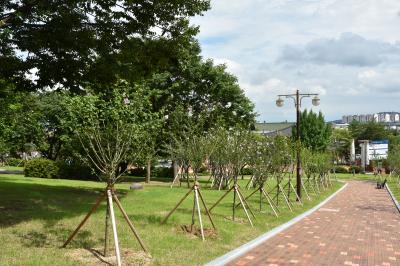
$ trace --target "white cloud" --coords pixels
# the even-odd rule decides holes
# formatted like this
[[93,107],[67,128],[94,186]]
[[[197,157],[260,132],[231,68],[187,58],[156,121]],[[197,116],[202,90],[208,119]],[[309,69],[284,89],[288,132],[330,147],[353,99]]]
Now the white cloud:
[[[343,114],[393,110],[400,111],[398,104],[400,96],[396,91],[400,89],[400,37],[398,33],[400,0],[268,0],[213,0],[212,4],[213,8],[202,17],[195,18],[192,22],[199,25],[201,31],[199,36],[205,58],[209,57],[214,58],[216,63],[225,62],[229,71],[238,76],[239,82],[250,99],[254,101],[261,120],[294,120],[294,115],[290,106],[279,110],[275,105],[276,95],[290,93],[298,89],[302,92],[318,92],[321,96],[321,109],[328,119],[339,119]],[[303,107],[308,107],[310,103],[306,101]]]
[[358,35],[350,33],[344,33],[337,39],[318,39],[312,41],[303,47],[293,46],[286,46],[279,60],[284,62],[303,63],[326,64],[334,64],[348,66],[375,66],[387,62],[400,63],[400,43],[391,44],[391,43],[365,39]]
[[359,80],[361,84],[360,86],[367,89],[371,95],[388,95],[396,97],[400,97],[400,69],[395,70],[390,68],[389,70],[385,70],[378,72],[372,70],[368,70],[363,72],[359,74]]
[[358,77],[361,81],[370,79],[376,77],[377,73],[376,71],[370,69],[368,70],[363,71],[358,74]]

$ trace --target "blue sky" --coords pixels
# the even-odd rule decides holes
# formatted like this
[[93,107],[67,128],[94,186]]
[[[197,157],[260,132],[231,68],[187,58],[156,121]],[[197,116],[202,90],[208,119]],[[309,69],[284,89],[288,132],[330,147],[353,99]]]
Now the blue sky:
[[[202,16],[193,18],[191,23],[200,26],[199,38],[204,58],[213,58],[216,63],[227,65],[228,71],[236,75],[242,88],[250,99],[255,103],[259,121],[292,121],[296,118],[292,101],[286,101],[284,107],[279,108],[275,106],[276,95],[280,94],[293,93],[297,89],[305,93],[320,93],[321,104],[318,108],[312,107],[316,111],[321,110],[328,120],[340,119],[345,114],[364,114],[385,111],[400,111],[400,0],[212,0],[212,9]],[[303,99],[302,108],[312,108],[311,99]]]

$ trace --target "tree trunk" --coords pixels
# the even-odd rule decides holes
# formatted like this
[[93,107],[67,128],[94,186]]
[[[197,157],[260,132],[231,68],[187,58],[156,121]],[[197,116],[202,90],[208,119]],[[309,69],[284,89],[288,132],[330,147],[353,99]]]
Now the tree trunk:
[[147,162],[146,173],[146,183],[150,183],[151,175],[151,161],[150,158]]
[[189,166],[187,166],[185,170],[186,174],[187,182],[187,187],[190,188],[189,172]]
[[107,199],[107,201],[107,206],[105,222],[105,234],[104,251],[104,257],[106,257],[108,256],[109,242],[110,223],[109,203]]
[[178,167],[176,161],[174,161],[176,160],[172,161],[173,173],[173,177],[175,178],[177,176],[178,172]]

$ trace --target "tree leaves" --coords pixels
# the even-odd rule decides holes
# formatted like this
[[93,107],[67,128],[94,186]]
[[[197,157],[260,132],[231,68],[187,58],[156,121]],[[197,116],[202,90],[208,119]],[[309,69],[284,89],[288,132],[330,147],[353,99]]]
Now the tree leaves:
[[[171,64],[175,64],[183,47],[187,47],[192,38],[198,31],[188,25],[188,17],[201,14],[210,7],[209,0],[162,0],[148,1],[144,0],[130,1],[88,1],[84,0],[66,1],[39,0],[27,1],[5,0],[0,6],[0,65],[4,66],[0,69],[0,77],[12,81],[26,89],[42,89],[46,87],[53,88],[60,85],[79,93],[86,83],[106,85],[114,84],[119,77],[136,81],[157,71],[168,69]],[[25,76],[32,70],[36,70],[38,79],[34,82]]]
[[[317,114],[312,111],[308,112],[306,108],[300,115],[300,137],[302,145],[309,148],[313,151],[325,151],[329,145],[330,139],[332,132],[331,126],[325,122],[324,117],[321,112]],[[293,127],[293,136],[297,136],[296,127]]]

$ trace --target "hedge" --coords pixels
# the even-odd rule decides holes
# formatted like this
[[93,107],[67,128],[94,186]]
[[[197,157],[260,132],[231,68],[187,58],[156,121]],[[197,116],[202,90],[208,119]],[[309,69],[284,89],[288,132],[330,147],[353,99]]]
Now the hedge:
[[54,161],[48,159],[40,158],[36,158],[26,162],[24,172],[25,176],[43,178],[57,178],[59,174],[59,169],[57,165]]

